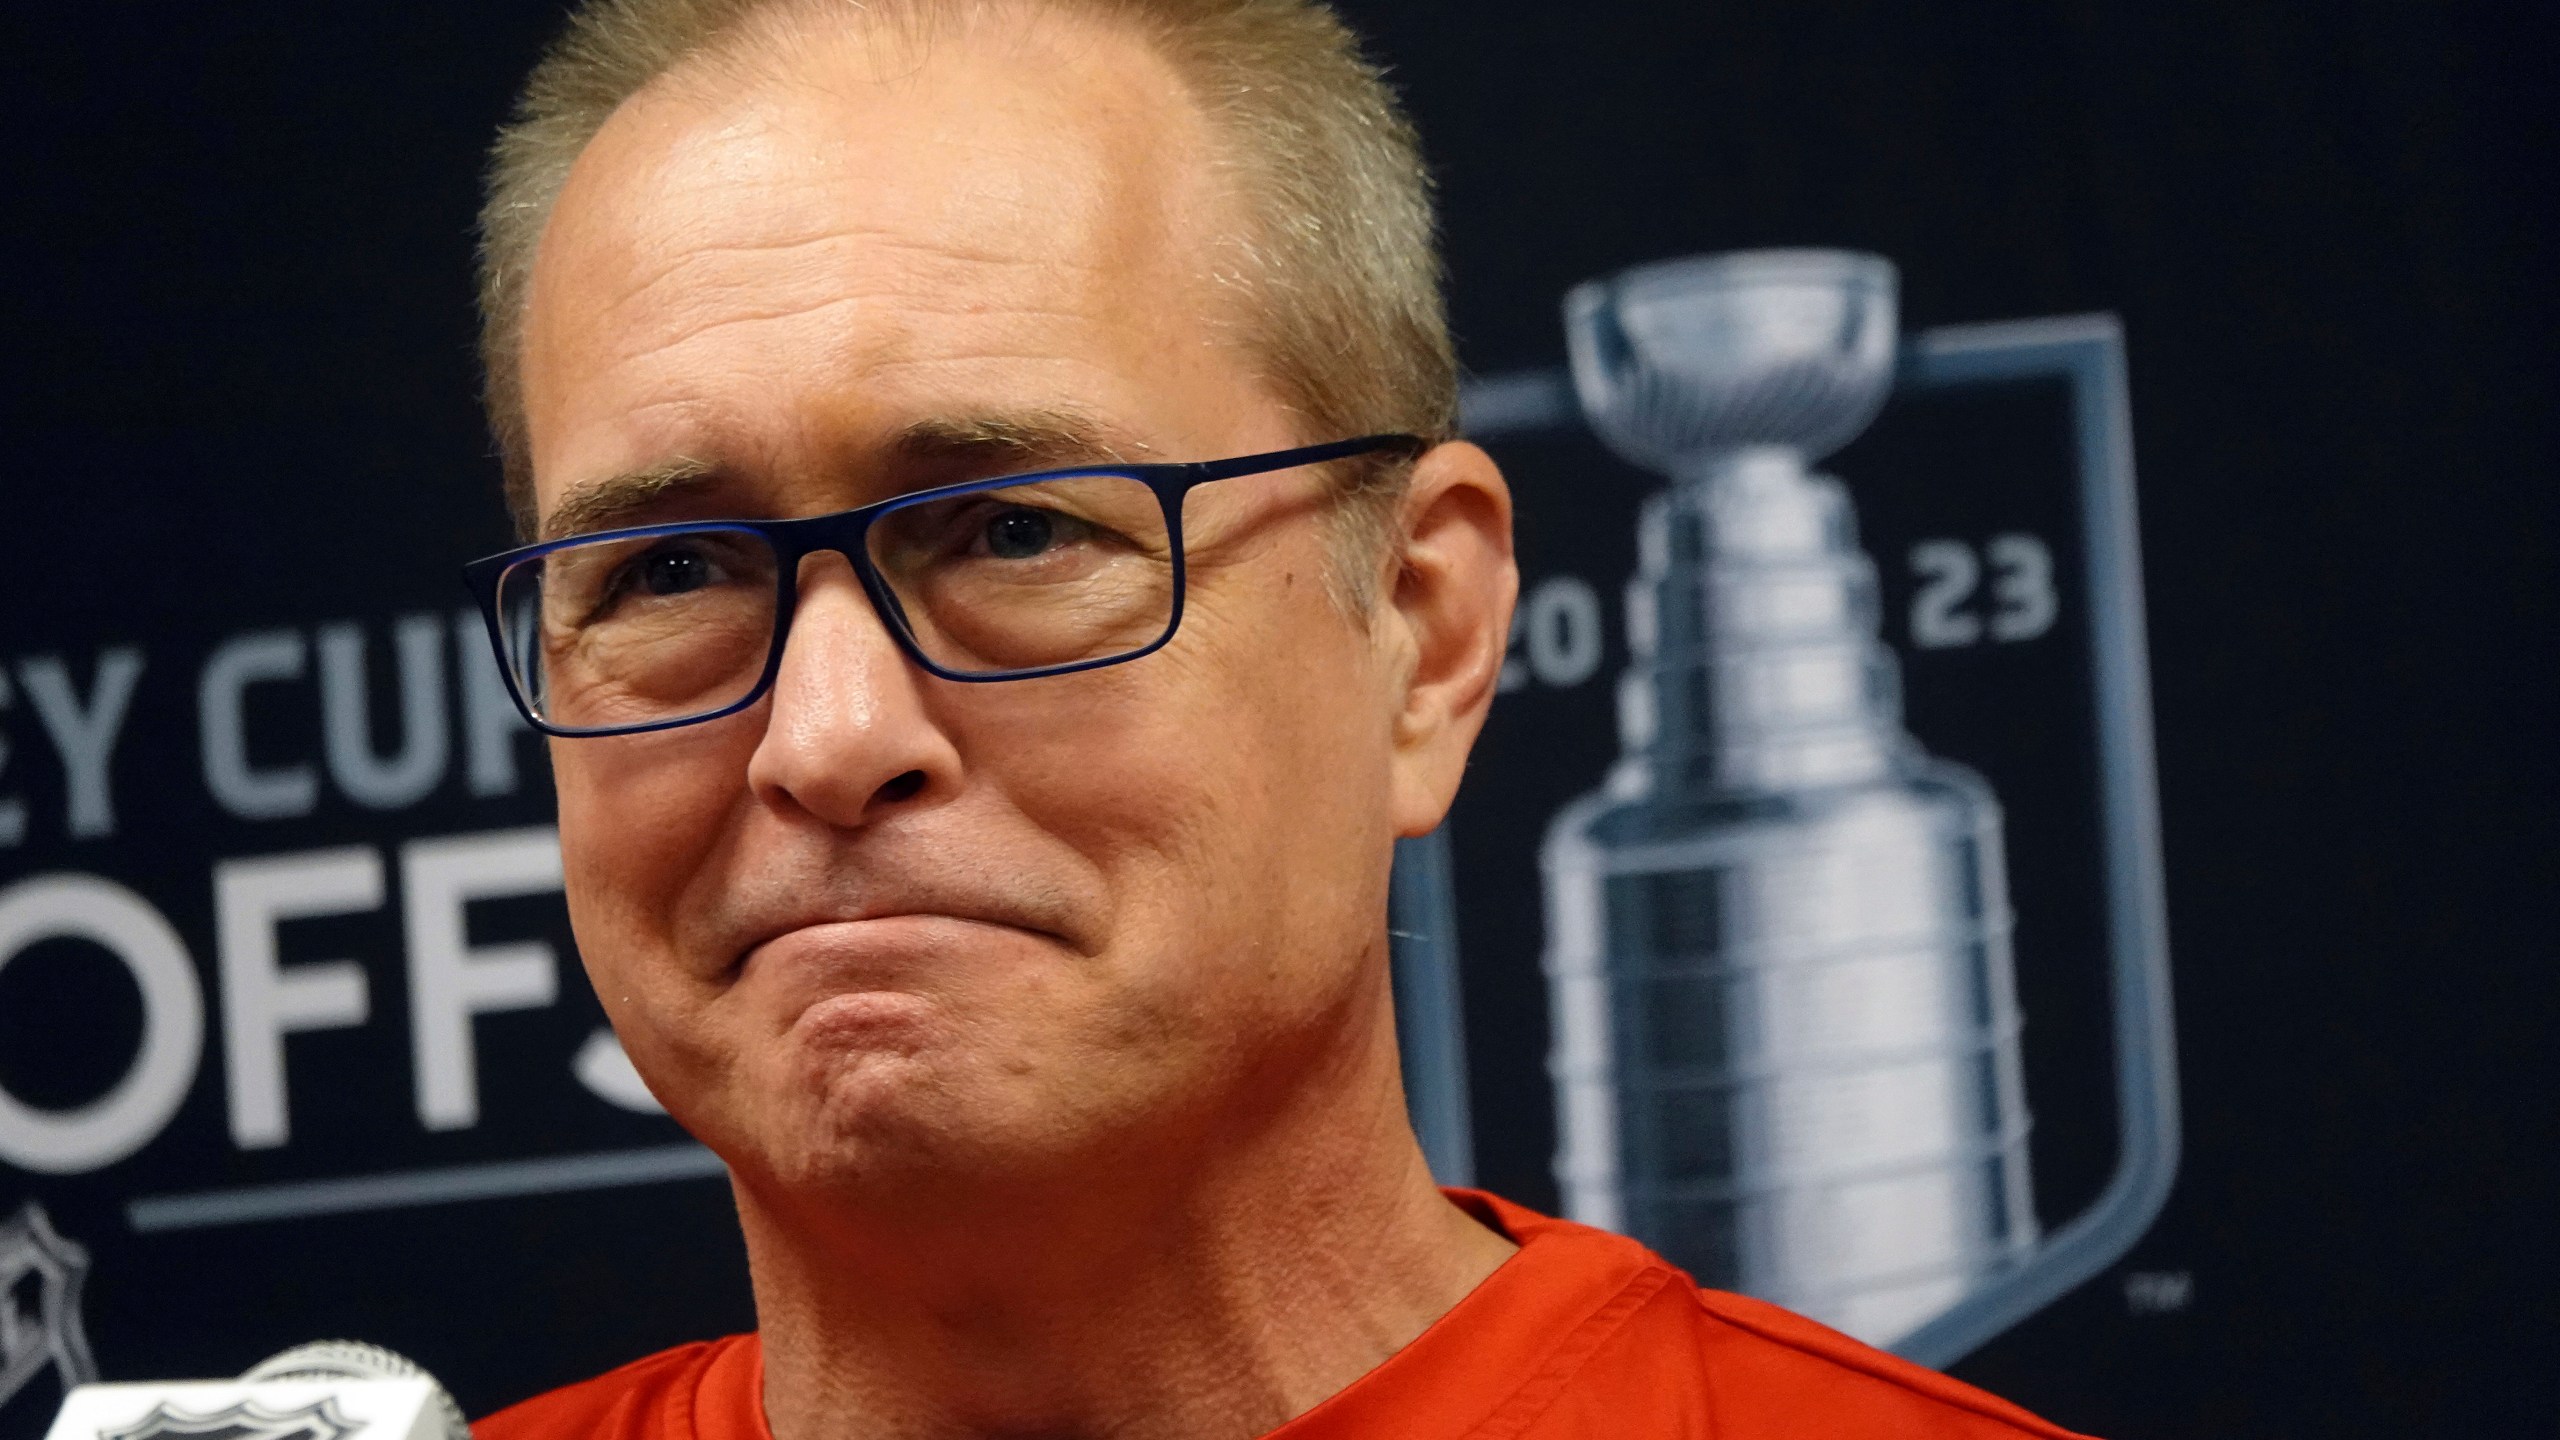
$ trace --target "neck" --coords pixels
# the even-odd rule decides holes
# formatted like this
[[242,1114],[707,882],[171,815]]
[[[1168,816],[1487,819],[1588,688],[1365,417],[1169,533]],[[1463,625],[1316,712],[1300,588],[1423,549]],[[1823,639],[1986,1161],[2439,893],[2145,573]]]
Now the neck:
[[1514,1247],[1449,1204],[1434,1186],[1406,1116],[1384,984],[1349,1036],[1284,1099],[1159,1165],[1123,1164],[1047,1193],[1014,1193],[956,1223],[929,1223],[765,1193],[742,1181],[738,1191],[766,1358],[765,1405],[775,1440],[877,1440],[1004,1436],[1241,1439],[1278,1427],[1374,1368],[1469,1293]]

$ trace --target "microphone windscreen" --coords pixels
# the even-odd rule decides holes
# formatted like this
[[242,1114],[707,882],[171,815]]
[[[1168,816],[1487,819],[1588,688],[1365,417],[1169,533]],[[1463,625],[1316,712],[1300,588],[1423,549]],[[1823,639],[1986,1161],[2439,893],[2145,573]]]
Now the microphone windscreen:
[[467,1420],[457,1402],[426,1369],[398,1352],[367,1342],[340,1339],[309,1342],[284,1350],[252,1367],[239,1378],[245,1383],[303,1380],[425,1380],[432,1388],[432,1397],[446,1421],[450,1440],[470,1440]]
[[292,1348],[260,1363],[237,1380],[85,1384],[70,1392],[46,1440],[283,1440],[469,1440],[468,1424],[451,1396],[421,1367],[392,1351],[360,1342],[326,1341]]

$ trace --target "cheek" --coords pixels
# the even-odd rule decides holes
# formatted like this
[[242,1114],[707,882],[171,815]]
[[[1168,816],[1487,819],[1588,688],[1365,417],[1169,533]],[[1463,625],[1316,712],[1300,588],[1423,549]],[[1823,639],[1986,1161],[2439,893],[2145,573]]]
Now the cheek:
[[1055,691],[1036,716],[982,713],[995,769],[1013,805],[1108,873],[1115,906],[1114,946],[1128,946],[1137,981],[1192,1016],[1251,1008],[1290,972],[1324,984],[1325,967],[1305,964],[1310,951],[1358,951],[1374,890],[1383,915],[1383,862],[1391,839],[1385,811],[1388,725],[1371,682],[1366,638],[1333,611],[1312,571],[1302,567],[1296,580],[1196,593],[1182,631],[1166,651]]
[[657,735],[552,742],[563,851],[573,928],[600,993],[625,984],[641,972],[668,973],[647,961],[674,948],[686,895],[726,832],[725,817],[737,800],[746,759],[715,724]]
[[1191,658],[1202,674],[1188,720],[1199,736],[1191,749],[1207,765],[1228,764],[1227,781],[1236,800],[1265,809],[1275,837],[1332,851],[1357,842],[1372,809],[1381,817],[1391,746],[1391,709],[1383,703],[1371,638],[1326,595],[1317,556],[1304,556],[1260,583],[1206,596],[1181,637],[1199,642]]

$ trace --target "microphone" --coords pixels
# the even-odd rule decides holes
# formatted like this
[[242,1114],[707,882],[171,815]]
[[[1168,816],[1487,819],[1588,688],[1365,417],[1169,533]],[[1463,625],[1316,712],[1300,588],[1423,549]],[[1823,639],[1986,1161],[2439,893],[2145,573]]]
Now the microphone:
[[361,1342],[338,1340],[299,1345],[260,1362],[236,1380],[172,1381],[80,1385],[68,1395],[45,1440],[470,1440],[469,1426],[457,1403],[425,1369],[393,1351]]

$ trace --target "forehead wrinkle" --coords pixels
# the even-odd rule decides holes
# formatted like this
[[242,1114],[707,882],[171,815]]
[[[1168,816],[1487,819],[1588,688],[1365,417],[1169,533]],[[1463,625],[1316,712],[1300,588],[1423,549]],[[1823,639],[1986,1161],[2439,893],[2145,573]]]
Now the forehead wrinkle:
[[[925,263],[918,268],[951,267],[997,270],[1012,269],[1037,272],[1045,291],[1054,291],[1059,272],[1095,273],[1100,267],[1081,257],[1011,253],[961,244],[950,238],[917,239],[886,230],[847,225],[822,233],[768,243],[688,241],[648,273],[629,278],[605,308],[609,311],[641,304],[662,287],[684,285],[700,287],[695,303],[729,292],[755,293],[773,288],[770,273],[757,273],[752,284],[689,273],[730,260],[781,255],[833,246],[859,247],[865,259],[908,254]],[[918,283],[911,299],[948,301],[946,286]],[[832,287],[835,270],[815,263],[808,273],[809,284]],[[776,306],[764,318],[789,314],[810,306]],[[1015,306],[1027,313],[1042,313],[1043,306]],[[838,295],[839,301],[862,298],[854,295]]]
[[[815,324],[821,328],[807,347],[804,373],[824,391],[855,394],[901,372],[949,372],[1008,362],[1080,375],[1106,363],[1081,341],[1097,317],[1088,311],[1033,303],[1011,304],[991,316],[979,301],[952,293],[952,287],[899,287],[868,294],[812,296],[806,305],[779,304],[744,313],[710,300],[686,307],[691,317],[666,317],[669,327],[655,334],[625,333],[608,368],[613,371],[662,369],[678,353],[721,334],[757,326]],[[627,422],[653,411],[675,411],[686,429],[708,423],[725,432],[728,422],[703,410],[726,411],[707,394],[667,394],[623,411]],[[968,334],[966,347],[953,353],[919,352],[920,323],[944,322],[944,335]],[[1078,460],[1111,453],[1106,446],[1044,442],[1024,453],[1062,453]],[[892,322],[884,327],[866,327],[829,319],[831,313],[877,311]],[[790,344],[795,331],[785,327],[770,343]]]
[[[814,436],[848,437],[898,422],[899,409],[910,415],[947,404],[967,417],[982,408],[996,419],[924,420],[906,428],[914,434],[893,444],[889,453],[911,460],[948,459],[962,451],[985,456],[1007,447],[1033,465],[1055,455],[1064,463],[1097,459],[1119,461],[1155,447],[1084,409],[1058,404],[1052,396],[1115,389],[1108,364],[1075,348],[1006,343],[974,345],[962,354],[918,353],[901,337],[876,335],[815,351],[790,404],[789,423]],[[668,395],[624,409],[622,424],[637,430],[649,416],[670,415],[668,423],[646,425],[668,446],[707,447],[752,471],[776,462],[769,450],[775,438],[712,396]],[[725,316],[684,335],[661,338],[618,358],[612,369],[659,368],[692,338],[751,321]],[[1023,392],[1033,375],[1056,377]]]
[[[890,290],[816,298],[804,304],[778,303],[769,308],[747,309],[698,303],[685,308],[712,310],[708,317],[641,340],[624,358],[638,359],[737,327],[814,318],[842,309],[881,309],[905,319],[944,317],[1010,325],[1029,320],[1051,320],[1082,324],[1098,318],[1087,310],[1039,304],[1008,304],[992,315],[982,299],[953,297],[945,287],[919,287],[916,291]],[[971,348],[970,358],[998,358],[1007,354],[1002,348]],[[857,336],[841,337],[844,344],[856,344]],[[880,342],[888,336],[860,337]],[[1029,358],[1036,352],[1022,351],[1021,358]]]
[[[621,329],[620,362],[642,361],[738,327],[778,322],[819,324],[831,337],[824,349],[835,357],[868,350],[870,360],[883,363],[917,337],[917,321],[954,320],[977,332],[990,323],[1002,328],[1049,322],[1088,327],[1103,318],[1112,279],[1096,266],[1061,259],[961,252],[874,233],[861,237],[868,255],[902,251],[917,262],[887,273],[874,266],[856,287],[841,283],[833,269],[816,266],[783,285],[767,272],[730,280],[699,273],[721,256],[696,252],[677,257],[660,272],[597,309],[598,316],[639,313]],[[1025,331],[993,347],[972,343],[973,355],[988,359],[1015,350],[1033,335]],[[866,331],[849,317],[876,312],[892,322],[884,329]],[[675,293],[653,305],[647,292],[671,287]],[[725,255],[746,256],[756,247],[729,246]],[[1003,296],[993,309],[988,302],[994,292]],[[808,248],[807,240],[785,248]]]
[[[628,277],[607,309],[622,308],[642,301],[661,288],[690,278],[687,272],[723,261],[756,256],[772,257],[844,243],[855,237],[844,227],[816,227],[807,235],[785,239],[705,241],[679,236],[676,242],[659,248],[670,253],[651,258],[656,262],[643,272]],[[633,256],[635,263],[644,257]]]

